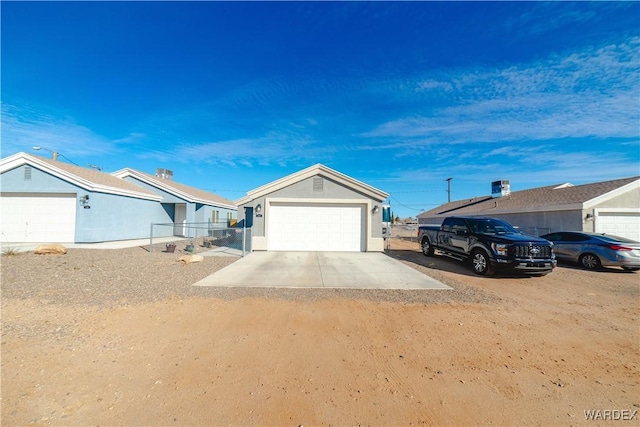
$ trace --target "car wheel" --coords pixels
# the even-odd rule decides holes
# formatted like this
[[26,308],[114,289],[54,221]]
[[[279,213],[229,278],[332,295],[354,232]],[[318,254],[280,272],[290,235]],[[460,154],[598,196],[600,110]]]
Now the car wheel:
[[599,259],[596,255],[590,253],[586,253],[582,255],[581,255],[579,259],[579,263],[585,268],[589,270],[593,270],[600,269],[601,267],[601,263]]
[[434,254],[434,249],[430,242],[428,238],[424,238],[422,241],[421,245],[422,253],[426,256],[433,256]]
[[472,254],[471,260],[473,269],[476,274],[485,276],[489,276],[493,274],[493,271],[491,267],[490,260],[488,256],[485,251],[481,250],[475,250]]

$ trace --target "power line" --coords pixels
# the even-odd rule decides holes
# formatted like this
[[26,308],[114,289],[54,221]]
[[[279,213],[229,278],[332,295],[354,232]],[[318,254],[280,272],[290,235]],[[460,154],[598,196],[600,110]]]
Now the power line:
[[411,205],[418,206],[424,206],[428,205],[437,206],[441,205],[441,203],[419,203],[405,204],[400,202],[392,195],[389,197],[394,200],[397,204],[407,209],[409,209],[422,212],[424,209],[410,207]]

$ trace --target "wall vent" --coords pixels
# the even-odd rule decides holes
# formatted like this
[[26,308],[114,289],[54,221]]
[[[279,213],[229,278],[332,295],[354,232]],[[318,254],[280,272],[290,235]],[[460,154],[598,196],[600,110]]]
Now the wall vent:
[[315,177],[313,180],[313,191],[323,191],[323,179],[320,177]]
[[27,181],[31,181],[32,179],[32,168],[30,165],[26,165],[24,171],[24,180]]

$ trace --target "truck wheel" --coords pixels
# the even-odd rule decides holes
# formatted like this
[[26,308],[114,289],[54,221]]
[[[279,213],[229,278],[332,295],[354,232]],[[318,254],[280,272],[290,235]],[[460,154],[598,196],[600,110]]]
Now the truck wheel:
[[430,243],[428,238],[424,238],[422,241],[421,245],[422,253],[426,256],[433,256],[434,254],[434,249],[432,245]]
[[489,276],[493,274],[493,271],[491,267],[490,260],[488,256],[485,251],[479,249],[472,252],[471,260],[473,269],[476,274],[485,276]]

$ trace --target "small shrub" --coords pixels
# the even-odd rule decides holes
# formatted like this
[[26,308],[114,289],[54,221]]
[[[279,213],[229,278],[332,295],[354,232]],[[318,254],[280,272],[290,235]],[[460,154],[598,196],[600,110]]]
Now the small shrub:
[[2,256],[13,256],[21,254],[17,247],[5,247],[7,248],[2,248],[2,253],[1,251]]

